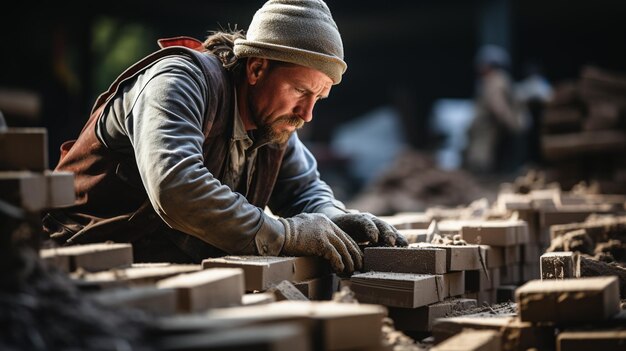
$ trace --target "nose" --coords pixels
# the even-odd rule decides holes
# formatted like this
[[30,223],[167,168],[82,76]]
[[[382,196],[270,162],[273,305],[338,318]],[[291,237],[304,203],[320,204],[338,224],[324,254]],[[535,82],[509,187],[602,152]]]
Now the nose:
[[313,110],[316,100],[315,98],[309,98],[305,100],[304,100],[299,104],[297,106],[295,113],[305,122],[309,122],[312,120],[313,116]]

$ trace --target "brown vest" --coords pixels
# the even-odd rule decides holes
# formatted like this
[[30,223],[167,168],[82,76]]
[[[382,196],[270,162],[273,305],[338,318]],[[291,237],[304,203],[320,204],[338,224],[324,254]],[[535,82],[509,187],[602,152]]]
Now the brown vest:
[[[168,46],[146,57],[128,69],[118,77],[107,91],[98,97],[89,119],[77,139],[65,142],[61,147],[61,158],[55,170],[74,172],[76,201],[73,207],[52,211],[44,217],[44,229],[58,244],[80,244],[106,241],[131,242],[146,235],[164,231],[173,231],[156,214],[149,201],[140,179],[135,159],[108,149],[96,136],[96,125],[106,105],[124,81],[132,79],[156,61],[173,56],[184,56],[193,60],[202,70],[208,86],[208,103],[203,128],[205,139],[203,145],[204,164],[214,177],[221,180],[224,172],[233,125],[233,84],[231,74],[224,70],[218,58],[210,53],[201,52],[197,41],[184,40],[160,41],[161,46]],[[285,145],[268,144],[259,148],[255,168],[247,198],[250,203],[261,208],[265,207],[273,190],[285,150]],[[178,232],[180,238],[188,235]]]

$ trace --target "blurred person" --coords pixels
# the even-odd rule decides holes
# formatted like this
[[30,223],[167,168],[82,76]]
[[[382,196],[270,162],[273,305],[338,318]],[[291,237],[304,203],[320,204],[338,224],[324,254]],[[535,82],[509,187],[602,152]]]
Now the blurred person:
[[474,117],[469,132],[469,142],[466,154],[466,165],[472,171],[481,173],[498,172],[515,172],[524,162],[524,133],[528,125],[528,118],[522,105],[515,98],[513,91],[513,83],[508,72],[510,61],[508,52],[499,46],[487,45],[480,48],[476,56],[475,62],[478,78],[476,92]]
[[55,170],[75,172],[76,203],[73,207],[51,211],[43,218],[44,230],[57,244],[66,245],[111,241],[132,243],[136,262],[200,262],[203,258],[227,254],[256,255],[320,256],[328,259],[336,272],[351,272],[362,267],[362,254],[357,244],[363,242],[383,246],[406,246],[407,242],[392,226],[370,214],[346,209],[319,175],[315,159],[299,139],[296,130],[312,120],[315,102],[328,97],[332,86],[339,84],[346,69],[341,36],[326,4],[320,0],[269,0],[255,13],[246,35],[240,31],[212,33],[203,43],[186,36],[159,41],[162,49],[146,57],[122,73],[105,93],[97,99],[89,119],[77,139],[63,144],[61,158]]

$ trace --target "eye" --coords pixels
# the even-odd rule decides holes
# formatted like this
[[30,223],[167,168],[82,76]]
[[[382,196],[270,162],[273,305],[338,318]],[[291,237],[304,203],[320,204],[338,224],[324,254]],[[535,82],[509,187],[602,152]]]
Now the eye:
[[300,88],[295,88],[296,91],[301,94],[305,94],[306,92],[304,89]]

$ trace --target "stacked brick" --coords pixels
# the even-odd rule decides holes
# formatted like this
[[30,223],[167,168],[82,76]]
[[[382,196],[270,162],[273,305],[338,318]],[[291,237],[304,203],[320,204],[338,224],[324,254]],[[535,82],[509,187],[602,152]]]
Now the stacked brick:
[[[610,350],[622,350],[626,340],[625,315],[620,309],[619,291],[616,277],[596,277],[592,278],[572,278],[529,281],[515,291],[518,314],[494,316],[476,315],[438,319],[433,327],[433,334],[436,345],[434,349],[445,349],[465,332],[476,330],[490,330],[496,333],[484,339],[485,345],[500,345],[500,350],[525,350],[529,349],[571,351],[595,349]],[[470,350],[479,349],[466,346],[456,350]],[[479,348],[483,351],[491,348]]]
[[[0,234],[2,241],[2,250],[10,250],[15,246],[28,247],[36,252],[40,245],[39,233],[41,226],[40,218],[42,211],[52,208],[72,205],[74,201],[73,174],[66,172],[53,172],[48,169],[47,131],[43,128],[2,128],[0,132]],[[13,253],[2,251],[2,258],[7,259]]]
[[[383,320],[388,311],[383,306],[366,304],[348,304],[325,301],[314,302],[309,299],[329,300],[338,289],[339,279],[335,274],[331,274],[327,262],[315,257],[284,257],[232,256],[205,259],[202,264],[134,263],[130,244],[93,244],[42,250],[41,254],[47,262],[69,272],[70,276],[93,298],[105,305],[139,309],[158,318],[157,341],[166,350],[182,350],[204,348],[220,350],[235,347],[246,349],[261,347],[272,349],[332,350],[365,348],[375,350],[384,349],[381,332]],[[366,336],[360,335],[365,330]]]
[[596,181],[600,184],[602,193],[625,193],[624,178],[626,167],[624,160],[626,153],[626,134],[623,129],[626,122],[626,75],[596,67],[588,66],[582,68],[579,80],[572,82],[565,82],[556,86],[554,97],[547,106],[542,121],[542,152],[552,171],[552,177],[568,189],[581,180]]
[[463,298],[465,291],[465,274],[467,270],[480,268],[480,246],[450,247],[442,245],[433,245],[413,244],[407,248],[383,247],[371,247],[365,249],[364,264],[365,273],[355,274],[351,277],[350,286],[357,300],[362,302],[388,306],[389,316],[394,320],[396,329],[413,332],[429,332],[435,320],[444,316],[452,311],[466,309],[476,306],[476,300]]

